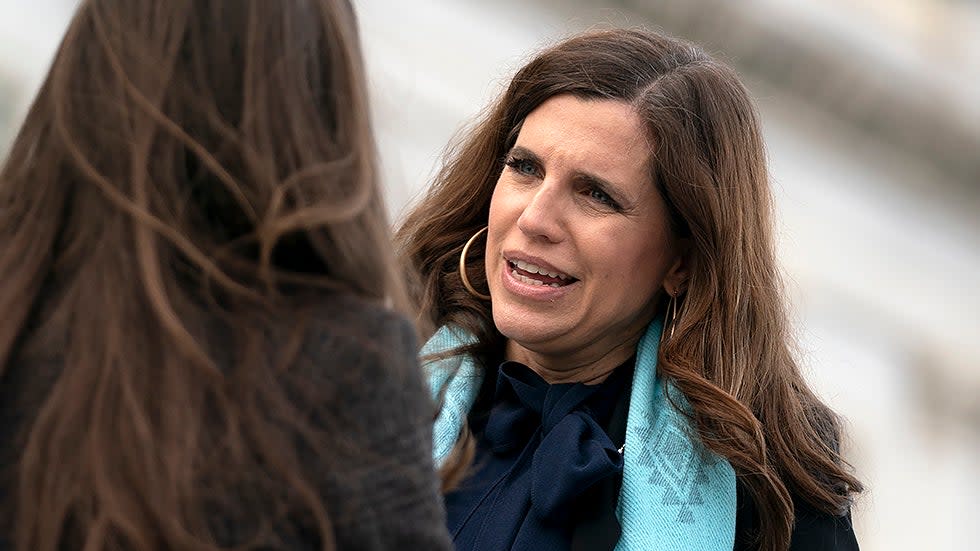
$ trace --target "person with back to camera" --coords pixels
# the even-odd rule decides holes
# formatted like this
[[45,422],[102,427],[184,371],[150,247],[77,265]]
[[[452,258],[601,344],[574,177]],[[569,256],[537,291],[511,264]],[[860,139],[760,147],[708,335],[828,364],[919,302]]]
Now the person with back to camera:
[[422,273],[415,286],[423,318],[435,331],[422,351],[432,390],[443,406],[435,426],[435,457],[446,479],[448,525],[458,550],[856,550],[849,512],[851,496],[863,489],[837,452],[841,437],[838,419],[808,388],[793,357],[773,243],[772,206],[760,125],[748,94],[733,71],[686,42],[639,30],[606,30],[575,36],[542,52],[518,72],[503,95],[449,155],[433,186],[406,218],[395,239],[405,262]]
[[400,271],[396,269],[377,173],[356,24],[349,2],[335,0],[90,0],[82,1],[0,173],[0,475],[0,549],[26,551],[81,550],[334,550],[451,549],[431,455],[432,402],[418,367],[415,330],[402,315],[410,311]]

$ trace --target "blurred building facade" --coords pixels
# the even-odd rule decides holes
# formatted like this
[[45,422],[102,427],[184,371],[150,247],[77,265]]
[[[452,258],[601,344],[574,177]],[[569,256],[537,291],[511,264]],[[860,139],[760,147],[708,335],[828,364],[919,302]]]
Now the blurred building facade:
[[[417,0],[403,3],[384,0],[356,0],[369,68],[377,129],[392,213],[396,218],[427,183],[444,148],[489,101],[533,51],[575,31],[602,26],[646,26],[693,40],[738,69],[755,96],[763,119],[779,213],[780,252],[792,298],[803,364],[816,389],[848,419],[850,433],[846,454],[870,489],[855,505],[855,520],[863,549],[973,549],[980,533],[973,519],[980,506],[980,295],[976,275],[980,262],[980,5],[968,0],[743,0],[534,0]],[[41,80],[76,0],[0,0],[0,149],[5,148]]]

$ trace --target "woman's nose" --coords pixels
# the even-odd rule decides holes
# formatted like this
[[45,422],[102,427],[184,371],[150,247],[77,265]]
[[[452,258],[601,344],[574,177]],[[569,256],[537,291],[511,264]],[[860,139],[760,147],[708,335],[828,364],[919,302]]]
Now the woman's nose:
[[565,232],[564,218],[565,212],[559,186],[549,182],[544,182],[528,195],[528,200],[518,220],[518,227],[527,236],[534,239],[541,239],[551,242],[559,242],[564,238]]

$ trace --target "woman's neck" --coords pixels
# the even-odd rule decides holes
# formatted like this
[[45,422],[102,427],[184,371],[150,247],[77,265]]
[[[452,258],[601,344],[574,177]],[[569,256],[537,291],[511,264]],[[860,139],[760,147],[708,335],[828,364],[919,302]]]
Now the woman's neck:
[[551,355],[539,353],[524,347],[513,340],[507,340],[505,355],[505,359],[519,362],[529,367],[550,384],[569,383],[599,384],[606,380],[618,366],[635,354],[638,339],[631,339],[603,352],[581,357],[570,357],[566,355]]

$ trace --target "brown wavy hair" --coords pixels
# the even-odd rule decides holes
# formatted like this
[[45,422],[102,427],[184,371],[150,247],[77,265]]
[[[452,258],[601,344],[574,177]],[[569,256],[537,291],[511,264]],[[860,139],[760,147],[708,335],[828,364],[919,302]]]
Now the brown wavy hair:
[[408,313],[405,289],[391,251],[391,237],[379,185],[356,22],[349,3],[341,0],[90,0],[81,2],[0,174],[0,379],[35,358],[56,358],[58,371],[27,428],[6,499],[15,512],[1,514],[20,551],[52,551],[62,549],[212,550],[222,548],[218,517],[246,530],[236,547],[280,548],[291,536],[280,531],[282,520],[298,519],[300,535],[333,549],[331,516],[298,456],[312,456],[327,469],[335,442],[326,440],[295,400],[298,389],[280,383],[296,357],[311,302],[331,294],[352,295]]
[[[757,505],[761,522],[760,549],[777,550],[788,548],[794,517],[793,493],[825,512],[839,514],[849,506],[851,495],[863,488],[836,451],[840,432],[837,416],[808,389],[791,351],[791,338],[774,250],[771,194],[759,121],[748,94],[734,71],[690,43],[641,30],[606,30],[575,36],[540,53],[516,74],[505,93],[449,153],[432,187],[406,218],[395,237],[404,263],[422,272],[412,289],[421,305],[421,321],[431,327],[454,323],[476,334],[479,342],[467,350],[481,358],[499,357],[504,338],[493,328],[490,304],[470,296],[458,275],[458,258],[464,242],[487,223],[492,192],[525,117],[550,97],[566,93],[581,99],[609,99],[629,103],[644,122],[653,147],[651,177],[668,207],[673,234],[691,241],[690,271],[674,334],[660,349],[659,367],[690,402],[694,424],[704,445],[730,462]],[[487,289],[480,246],[474,246],[467,260],[467,274],[477,289]],[[466,433],[443,473],[446,478],[459,476],[473,437]]]

